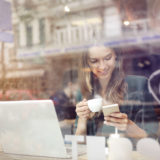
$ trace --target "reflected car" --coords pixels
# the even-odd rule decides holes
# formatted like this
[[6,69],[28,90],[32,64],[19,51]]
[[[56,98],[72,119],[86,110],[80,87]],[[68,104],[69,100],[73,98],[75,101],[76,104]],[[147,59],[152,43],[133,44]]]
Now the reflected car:
[[4,96],[2,94],[2,90],[0,93],[0,99],[3,100],[36,100],[36,98],[32,93],[30,90],[7,90]]

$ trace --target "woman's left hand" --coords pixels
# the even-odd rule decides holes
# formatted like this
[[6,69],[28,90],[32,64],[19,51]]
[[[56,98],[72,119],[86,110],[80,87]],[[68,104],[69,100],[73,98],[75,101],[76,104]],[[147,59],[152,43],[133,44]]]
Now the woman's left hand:
[[104,118],[106,126],[107,125],[116,127],[117,129],[123,131],[127,130],[129,119],[128,121],[128,117],[127,114],[119,112],[114,112],[116,113],[112,113],[108,116],[105,116]]

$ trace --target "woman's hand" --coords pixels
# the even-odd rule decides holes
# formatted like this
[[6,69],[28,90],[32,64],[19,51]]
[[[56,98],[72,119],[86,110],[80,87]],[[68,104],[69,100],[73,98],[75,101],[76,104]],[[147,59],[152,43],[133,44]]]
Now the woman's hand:
[[91,112],[88,107],[87,101],[88,100],[84,99],[76,105],[76,112],[79,117],[77,126],[76,135],[86,135],[87,133],[87,122],[90,117],[91,113]]
[[118,130],[125,131],[127,136],[129,137],[136,138],[143,138],[147,137],[147,133],[133,122],[134,121],[129,120],[127,114],[118,112],[114,113],[113,113],[108,116],[106,116],[104,117],[105,121],[106,126],[107,125],[116,127]]
[[88,107],[87,101],[88,100],[84,99],[76,105],[76,112],[80,119],[87,119],[85,120],[89,119],[91,111],[90,111]]
[[105,121],[106,126],[107,125],[116,127],[117,129],[123,131],[127,130],[129,120],[128,119],[128,118],[127,114],[119,112],[114,112],[116,113],[112,113],[108,116],[106,116],[104,117]]

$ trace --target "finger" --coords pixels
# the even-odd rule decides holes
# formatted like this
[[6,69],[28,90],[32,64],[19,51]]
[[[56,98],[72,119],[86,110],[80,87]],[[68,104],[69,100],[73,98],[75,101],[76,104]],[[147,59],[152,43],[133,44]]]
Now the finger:
[[82,114],[80,115],[86,114],[90,114],[90,111],[89,110],[85,110],[83,111],[76,111],[77,114]]
[[87,102],[83,101],[79,102],[76,106],[77,107],[88,106]]
[[109,116],[120,118],[128,118],[127,114],[119,112],[113,112],[115,113],[111,113]]
[[88,118],[90,114],[88,113],[78,113],[77,115],[82,118]]
[[84,114],[90,114],[90,110],[82,107],[80,108],[76,108],[76,112],[78,116],[80,116]]
[[80,107],[76,108],[76,112],[83,112],[87,111],[90,112],[90,111],[88,107],[89,106],[82,106],[84,107]]
[[87,102],[87,99],[85,98],[81,101],[86,102]]
[[110,122],[123,124],[127,124],[128,122],[128,118],[117,118],[109,116],[104,118],[106,120],[104,121]]
[[106,122],[106,120],[104,124],[106,124],[106,125],[115,127],[119,130],[123,131],[127,129],[127,124],[122,124],[118,123]]

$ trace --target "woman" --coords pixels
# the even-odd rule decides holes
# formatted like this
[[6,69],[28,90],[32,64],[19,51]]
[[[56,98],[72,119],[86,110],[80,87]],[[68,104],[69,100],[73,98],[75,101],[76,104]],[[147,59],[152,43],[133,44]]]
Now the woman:
[[[108,126],[113,126],[118,128],[118,130],[122,131],[129,137],[133,137],[140,138],[155,134],[157,129],[157,120],[152,106],[148,107],[149,109],[149,115],[147,109],[143,102],[150,101],[151,103],[152,98],[148,92],[147,87],[147,80],[143,77],[139,77],[129,76],[125,77],[123,72],[121,58],[120,54],[117,49],[106,48],[105,46],[94,46],[89,49],[88,53],[84,53],[82,56],[82,61],[81,63],[82,67],[81,72],[81,91],[84,99],[76,105],[76,111],[78,118],[76,133],[78,135],[82,135],[89,134],[93,135],[97,132],[99,125],[97,120],[100,114],[95,113],[91,113],[88,107],[87,102],[88,99],[92,99],[96,95],[100,95],[103,99],[105,104],[112,104],[117,103],[121,106],[120,108],[120,112],[110,114],[109,116],[104,117],[105,124]],[[138,105],[134,103],[125,103],[138,100]],[[149,126],[146,122],[145,124],[146,120],[151,125]],[[154,123],[151,123],[148,121],[152,121]]]

